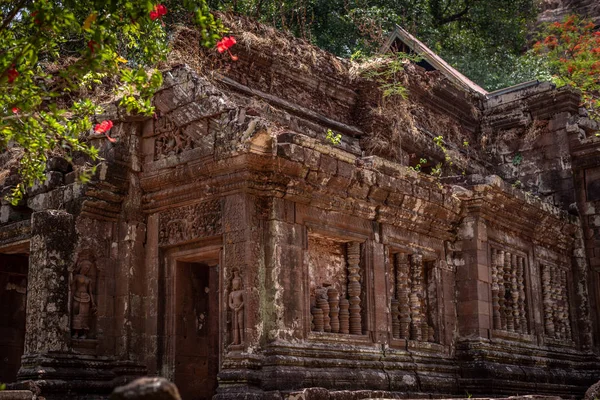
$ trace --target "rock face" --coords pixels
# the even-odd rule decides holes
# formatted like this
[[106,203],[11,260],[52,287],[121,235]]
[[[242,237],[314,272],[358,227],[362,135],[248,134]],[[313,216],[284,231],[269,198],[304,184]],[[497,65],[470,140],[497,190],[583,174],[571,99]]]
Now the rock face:
[[560,21],[566,15],[573,13],[579,14],[581,16],[592,19],[597,25],[600,23],[600,4],[594,0],[543,0],[540,5],[541,11],[538,21],[547,22]]
[[[93,181],[81,185],[60,161],[49,163],[52,184],[38,186],[18,209],[3,203],[0,224],[0,303],[25,329],[0,330],[0,337],[22,335],[3,356],[14,379],[35,381],[46,399],[107,399],[114,388],[142,375],[159,375],[176,383],[182,398],[240,399],[414,397],[523,395],[581,396],[600,374],[597,354],[600,254],[600,140],[595,136],[596,124],[580,113],[578,93],[546,84],[531,84],[487,95],[459,88],[437,71],[427,72],[412,64],[400,73],[410,93],[408,100],[385,99],[377,82],[356,76],[348,63],[255,23],[243,20],[232,25],[241,45],[236,50],[239,60],[213,76],[202,76],[181,64],[165,73],[164,87],[156,94],[157,119],[114,118],[116,143],[91,136],[105,160]],[[170,388],[164,381],[148,379],[115,391],[114,398]],[[201,55],[208,66],[222,63],[213,53]],[[327,132],[340,140],[335,145],[326,139]],[[27,312],[17,312],[26,295]],[[10,174],[3,174],[3,185],[11,185]]]

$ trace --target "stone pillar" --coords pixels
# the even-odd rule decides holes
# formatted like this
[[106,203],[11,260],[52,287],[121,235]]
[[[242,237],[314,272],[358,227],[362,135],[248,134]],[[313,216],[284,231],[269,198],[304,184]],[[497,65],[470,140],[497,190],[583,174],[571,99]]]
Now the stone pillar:
[[70,346],[69,289],[69,267],[72,263],[72,259],[75,243],[74,220],[73,216],[65,211],[53,210],[34,213],[32,217],[32,235],[30,247],[30,261],[27,294],[27,313],[25,347],[25,355],[40,354],[46,354],[50,352],[67,352]]
[[[488,260],[488,248],[487,227],[484,219],[475,213],[474,215],[469,215],[464,219],[459,231],[461,241],[458,245],[462,247],[462,256],[465,264],[457,267],[456,276],[457,300],[457,318],[460,336],[475,338],[488,338],[492,324],[491,272]],[[498,281],[503,273],[503,260],[497,260],[498,276]],[[503,301],[504,286],[499,283],[499,303]],[[499,309],[502,317],[502,309]]]

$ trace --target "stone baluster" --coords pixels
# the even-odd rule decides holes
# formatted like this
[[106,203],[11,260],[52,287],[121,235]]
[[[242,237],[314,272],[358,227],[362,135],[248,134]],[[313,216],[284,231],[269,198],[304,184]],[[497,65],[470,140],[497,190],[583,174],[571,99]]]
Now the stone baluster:
[[400,336],[400,331],[399,310],[399,305],[398,300],[392,298],[391,302],[391,306],[392,328],[392,334],[393,338],[399,338]]
[[506,329],[505,299],[505,295],[504,274],[503,270],[505,258],[505,254],[503,250],[498,250],[497,255],[497,267],[498,271],[497,275],[498,283],[499,306],[500,322],[500,329]]
[[525,275],[525,257],[518,257],[518,269],[517,276],[519,295],[519,304],[520,328],[520,332],[526,334],[528,333],[528,326],[525,309],[525,287],[524,283]]
[[504,275],[505,297],[505,304],[506,326],[506,330],[510,331],[514,331],[514,320],[512,312],[512,306],[511,285],[512,287],[511,278],[511,253],[505,251],[504,264]]
[[339,293],[337,289],[330,287],[327,292],[330,312],[330,320],[331,332],[336,333],[340,333],[339,311],[340,313],[339,304]]
[[567,287],[566,271],[561,271],[561,286],[563,293],[562,297],[564,300],[565,308],[564,312],[565,332],[565,337],[570,340],[572,339],[572,335],[570,321],[569,303],[569,299]]
[[559,339],[561,338],[560,325],[559,304],[560,300],[559,295],[559,288],[557,276],[557,272],[558,272],[556,267],[551,267],[551,285],[552,307],[552,311],[554,326],[554,336]]
[[520,323],[519,296],[518,283],[517,279],[518,265],[518,258],[516,254],[512,254],[510,269],[511,283],[511,293],[510,293],[512,300],[512,314],[514,321],[514,332],[520,332]]
[[429,312],[429,308],[427,290],[426,267],[422,262],[421,266],[422,274],[421,276],[422,288],[420,299],[421,299],[421,312],[422,318],[421,329],[422,341],[428,341],[429,335],[429,329],[430,327],[428,323]]
[[411,322],[410,329],[410,338],[413,340],[422,340],[422,328],[423,324],[422,305],[422,290],[423,292],[422,283],[422,256],[415,254],[410,256],[410,261],[412,276],[411,282],[410,305]]
[[349,316],[350,330],[350,334],[362,334],[362,327],[360,297],[361,293],[360,270],[360,242],[350,242],[347,247],[348,279],[348,292],[350,307],[349,305],[350,318]]
[[552,311],[552,305],[551,280],[550,267],[547,265],[542,265],[542,290],[543,294],[544,316],[544,324],[546,335],[550,336],[554,336],[554,325]]
[[317,307],[321,309],[323,312],[323,321],[324,331],[327,332],[331,332],[330,315],[330,309],[328,301],[325,297],[319,297],[317,300]]
[[403,339],[409,339],[410,321],[410,277],[409,273],[410,269],[408,259],[408,255],[403,253],[399,253],[395,255],[396,273],[396,295],[399,305],[399,316],[400,320],[399,333],[399,337]]
[[320,332],[324,332],[323,317],[323,310],[317,307],[313,307],[311,311],[312,311],[313,319],[314,331]]
[[340,299],[339,306],[340,307],[339,316],[340,329],[339,332],[343,334],[349,334],[349,303],[348,299]]
[[491,248],[491,258],[492,280],[492,300],[493,322],[493,329],[501,329],[500,309],[499,300],[498,272],[497,263],[497,258],[498,256],[496,248]]

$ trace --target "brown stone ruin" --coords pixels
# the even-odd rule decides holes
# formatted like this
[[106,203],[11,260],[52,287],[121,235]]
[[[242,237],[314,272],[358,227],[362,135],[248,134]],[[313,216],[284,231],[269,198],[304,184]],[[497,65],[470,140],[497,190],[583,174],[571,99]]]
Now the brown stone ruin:
[[[374,83],[352,71],[353,65],[285,35],[286,46],[275,46],[274,30],[242,19],[236,27],[238,61],[222,66],[214,54],[200,53],[206,64],[220,73],[202,76],[187,66],[171,65],[155,98],[157,119],[112,116],[114,145],[99,135],[89,137],[105,159],[91,183],[78,183],[71,168],[60,160],[49,161],[48,182],[35,186],[17,208],[2,202],[0,217],[0,378],[16,390],[32,380],[46,399],[107,399],[113,388],[141,375],[159,375],[176,383],[183,399],[326,399],[460,397],[468,393],[478,397],[535,394],[578,398],[599,379],[600,285],[600,140],[595,136],[598,126],[581,112],[577,93],[545,83],[531,83],[493,93],[482,93],[445,76],[407,63],[404,79],[410,94],[401,114],[381,113],[380,92]],[[460,169],[442,178],[414,170],[414,159],[427,158],[433,165],[445,157],[431,139],[441,134]],[[342,137],[337,146],[324,139],[328,128]],[[13,183],[12,174],[3,174],[4,190]],[[10,165],[10,155],[2,154],[0,166]]]

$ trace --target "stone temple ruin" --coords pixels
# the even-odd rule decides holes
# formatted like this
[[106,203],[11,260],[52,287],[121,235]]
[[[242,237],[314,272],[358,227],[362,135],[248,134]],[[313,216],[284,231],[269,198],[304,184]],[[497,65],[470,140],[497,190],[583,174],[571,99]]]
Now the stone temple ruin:
[[[598,128],[579,107],[579,93],[536,81],[488,94],[399,28],[384,50],[406,49],[424,55],[420,64],[406,63],[397,78],[408,91],[408,99],[384,97],[375,72],[387,68],[385,58],[362,66],[334,57],[306,43],[245,19],[222,16],[238,40],[235,62],[198,47],[192,30],[179,31],[162,88],[155,96],[156,118],[126,117],[112,111],[114,145],[100,135],[89,135],[105,159],[91,183],[79,183],[72,165],[56,157],[48,163],[48,181],[33,188],[19,207],[1,203],[0,240],[0,379],[18,388],[33,380],[46,399],[103,399],[116,386],[140,375],[160,375],[175,381],[184,399],[284,399],[302,391],[304,398],[354,399],[372,397],[544,394],[579,398],[599,377],[600,166]],[[7,189],[16,179],[13,154],[0,155],[2,185]],[[435,171],[439,162],[445,165],[441,175]]]

